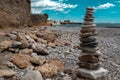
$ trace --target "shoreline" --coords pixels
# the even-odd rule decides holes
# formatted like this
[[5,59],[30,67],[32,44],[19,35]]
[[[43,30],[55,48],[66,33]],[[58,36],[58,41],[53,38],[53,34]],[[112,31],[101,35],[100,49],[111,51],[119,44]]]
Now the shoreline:
[[105,28],[120,28],[120,27],[102,27]]

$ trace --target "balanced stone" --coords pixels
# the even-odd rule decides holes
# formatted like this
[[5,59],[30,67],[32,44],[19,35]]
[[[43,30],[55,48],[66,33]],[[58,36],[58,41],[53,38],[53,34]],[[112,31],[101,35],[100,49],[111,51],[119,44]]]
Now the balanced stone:
[[86,15],[93,16],[93,13],[86,13]]
[[86,21],[82,24],[86,25],[90,25],[94,23],[92,22],[90,22]]
[[89,48],[93,47],[97,47],[98,43],[99,42],[94,42],[96,41],[92,42],[86,43],[81,43],[80,46],[83,47],[91,47]]
[[100,68],[100,63],[95,63],[85,62],[79,61],[78,66],[79,64],[79,67],[88,69],[89,70],[96,70]]
[[94,18],[96,18],[92,15],[86,15],[85,18],[91,18],[89,17]]
[[[78,64],[80,68],[79,70],[78,68],[77,72],[79,73],[79,75],[83,74],[81,75],[85,78],[86,78],[94,80],[95,78],[95,80],[99,77],[105,76],[108,73],[107,70],[106,70],[102,68],[100,68],[100,62],[101,52],[100,52],[98,47],[96,46],[98,46],[98,42],[97,42],[95,37],[93,37],[97,34],[96,31],[95,25],[96,26],[94,23],[94,17],[93,12],[94,14],[94,8],[89,8],[89,6],[86,10],[86,14],[85,16],[83,25],[81,27],[80,39],[81,43],[80,44],[80,48],[82,51],[79,57],[78,56],[79,61]],[[100,71],[101,70],[103,71]],[[86,75],[83,75],[84,74]]]
[[94,21],[94,18],[86,18],[83,20],[90,21]]
[[87,7],[86,10],[89,11],[87,10],[93,11],[94,9],[95,8]]
[[87,26],[81,26],[82,30],[83,29],[95,28],[95,26],[91,26],[93,25],[89,26],[91,25]]
[[87,43],[96,41],[96,39],[92,36],[90,36],[86,38],[80,38],[80,41],[84,43]]
[[86,13],[87,14],[92,13],[93,16],[94,10],[88,10],[87,8]]
[[[85,18],[94,18],[93,12],[89,13],[86,13]],[[89,10],[88,12],[90,12]]]
[[87,27],[89,28],[85,28],[81,30],[81,33],[93,32],[97,31],[96,30],[95,28],[91,28]]
[[98,55],[83,55],[78,58],[80,61],[93,63],[98,63],[100,60],[100,56]]
[[101,54],[100,50],[95,51],[97,52],[90,52],[82,51],[80,55],[80,56],[85,55],[89,55],[100,56],[102,53]]
[[[81,77],[86,79],[87,77],[87,80],[99,80],[97,79],[101,80],[101,78],[101,77],[105,77],[108,73],[108,71],[107,70],[103,68],[99,68],[98,70],[90,70],[83,68],[79,68],[81,69],[77,69],[75,72],[77,76]],[[102,79],[102,80],[106,80],[104,79]]]
[[85,38],[93,35],[90,33],[82,33],[81,32],[80,37]]
[[97,47],[92,48],[90,47],[80,47],[81,50],[87,52],[94,53],[98,50],[100,49]]
[[84,19],[84,22],[82,27],[81,28],[81,32],[80,30],[81,34],[80,36],[81,38],[80,37],[81,44],[80,42],[80,47],[84,54],[85,53],[91,53],[90,54],[81,55],[80,54],[79,60],[80,60],[79,64],[80,62],[79,66],[87,69],[94,69],[92,70],[97,69],[101,66],[99,66],[100,59],[100,55],[90,55],[92,53],[96,53],[97,54],[96,51],[99,49],[95,48],[98,46],[98,42],[95,41],[97,40],[93,37],[96,32],[96,30],[94,22],[94,15],[93,17],[94,9],[92,8],[87,8],[86,15]]
[[97,24],[92,24],[90,25],[81,25],[81,28],[91,27],[95,27],[96,25]]

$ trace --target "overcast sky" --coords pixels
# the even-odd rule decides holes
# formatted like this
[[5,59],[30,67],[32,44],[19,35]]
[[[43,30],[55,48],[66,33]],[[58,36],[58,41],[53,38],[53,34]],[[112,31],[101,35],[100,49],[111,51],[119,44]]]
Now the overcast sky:
[[31,9],[32,13],[36,14],[43,13],[48,13],[49,17],[49,19],[56,20],[69,20],[67,19],[74,21],[83,22],[83,18],[85,14],[85,8],[89,6],[92,7],[94,7],[96,9],[95,12],[95,22],[100,23],[120,23],[120,0],[32,0],[31,7],[33,8]]

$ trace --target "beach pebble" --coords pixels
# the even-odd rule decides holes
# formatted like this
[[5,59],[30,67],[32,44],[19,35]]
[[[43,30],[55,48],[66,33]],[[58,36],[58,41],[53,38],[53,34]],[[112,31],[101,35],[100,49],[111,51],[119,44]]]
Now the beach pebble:
[[34,56],[31,58],[31,62],[38,65],[42,65],[46,62],[46,58],[43,56]]
[[22,43],[18,41],[14,41],[11,47],[13,48],[17,48],[21,46],[22,44]]
[[11,77],[17,74],[16,73],[16,72],[12,70],[1,70],[0,68],[0,77]]
[[43,80],[43,78],[40,72],[36,70],[32,71],[29,71],[23,76],[21,80]]
[[23,49],[19,51],[19,54],[22,54],[31,55],[33,51],[33,49],[29,49],[25,48],[27,49]]

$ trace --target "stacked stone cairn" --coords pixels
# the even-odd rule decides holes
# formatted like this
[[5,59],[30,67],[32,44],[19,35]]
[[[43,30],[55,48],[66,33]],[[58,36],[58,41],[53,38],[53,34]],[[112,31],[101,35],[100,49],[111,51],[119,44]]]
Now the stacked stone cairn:
[[[94,37],[96,34],[96,30],[95,26],[96,26],[94,23],[94,8],[92,8],[88,7],[87,9],[86,7],[86,14],[85,16],[83,25],[81,26],[80,37],[81,45],[80,43],[80,48],[82,51],[82,53],[80,55],[78,59],[79,59],[79,60],[78,64],[80,68],[78,71],[79,71],[79,75],[83,77],[91,79],[95,79],[102,76],[107,74],[107,70],[106,70],[102,68],[100,68],[100,54],[101,54],[98,47],[96,46],[98,46],[98,42],[97,42],[95,37]],[[95,72],[92,72],[93,71]]]
[[92,8],[87,8],[87,12],[84,20],[85,20],[82,26],[80,27],[82,28],[80,32],[81,32],[80,37],[81,44],[80,44],[82,52],[82,53],[79,58],[80,62],[79,61],[79,66],[84,68],[89,69],[95,70],[99,68],[100,66],[100,62],[99,64],[100,59],[100,55],[98,51],[97,44],[98,46],[98,43],[95,38],[94,36],[95,34],[96,28],[95,30],[95,25],[93,21],[94,21],[93,12],[94,14],[94,9]]

